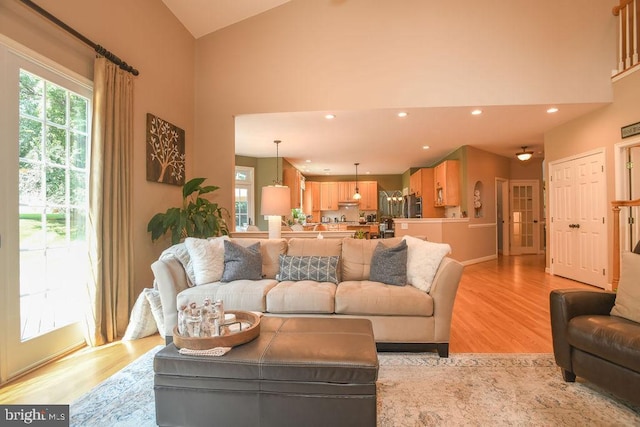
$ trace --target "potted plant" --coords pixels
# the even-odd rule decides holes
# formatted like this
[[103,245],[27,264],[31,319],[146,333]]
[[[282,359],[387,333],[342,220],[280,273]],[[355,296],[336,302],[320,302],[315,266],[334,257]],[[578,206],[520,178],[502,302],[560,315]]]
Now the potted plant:
[[156,213],[149,222],[147,229],[150,234],[153,242],[169,231],[171,232],[171,241],[174,245],[187,237],[193,237],[204,238],[222,235],[228,235],[228,227],[224,217],[229,215],[227,210],[201,196],[219,189],[219,186],[201,186],[206,178],[194,178],[184,184],[183,189],[183,203],[181,208],[177,207],[170,208],[164,213]]

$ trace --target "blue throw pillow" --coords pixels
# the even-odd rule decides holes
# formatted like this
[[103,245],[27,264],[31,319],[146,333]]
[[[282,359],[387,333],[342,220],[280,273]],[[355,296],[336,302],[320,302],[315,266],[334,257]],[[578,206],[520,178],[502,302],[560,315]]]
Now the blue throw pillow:
[[262,279],[262,257],[260,249],[260,243],[258,242],[248,247],[244,247],[228,240],[224,240],[224,269],[221,281],[226,282],[243,279],[250,280],[258,280]]
[[280,266],[279,273],[275,278],[280,281],[290,281],[311,280],[319,282],[327,282],[338,283],[337,270],[339,256],[295,256],[279,255]]
[[402,286],[407,285],[407,261],[408,247],[406,241],[402,240],[398,245],[388,248],[379,242],[374,251],[372,256],[370,268],[370,280],[391,285]]

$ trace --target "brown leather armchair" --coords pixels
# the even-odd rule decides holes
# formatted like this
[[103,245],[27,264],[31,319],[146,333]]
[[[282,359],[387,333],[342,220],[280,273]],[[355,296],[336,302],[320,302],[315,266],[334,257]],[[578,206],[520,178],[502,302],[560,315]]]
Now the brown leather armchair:
[[564,381],[573,382],[579,376],[614,394],[635,404],[640,405],[640,324],[620,317],[609,315],[615,301],[616,294],[612,292],[593,291],[576,289],[553,290],[550,295],[550,309],[554,354],[556,362],[562,370]]

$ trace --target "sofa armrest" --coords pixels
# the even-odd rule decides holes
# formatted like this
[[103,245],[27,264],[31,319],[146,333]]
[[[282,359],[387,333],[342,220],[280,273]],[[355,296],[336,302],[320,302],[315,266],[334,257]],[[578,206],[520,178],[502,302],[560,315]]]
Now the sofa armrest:
[[554,354],[556,362],[560,367],[570,372],[573,372],[571,361],[571,348],[567,339],[568,325],[570,320],[576,316],[587,315],[608,315],[615,302],[615,293],[611,292],[595,291],[576,289],[562,289],[560,290],[553,290],[550,294],[550,309],[551,325]]
[[173,329],[177,324],[177,294],[181,291],[189,287],[186,273],[181,263],[175,256],[170,255],[166,255],[154,262],[151,266],[155,279],[155,284],[160,294],[164,319],[164,331],[159,332],[166,337],[173,335]]
[[431,286],[429,293],[433,299],[434,309],[434,318],[435,326],[434,337],[436,343],[448,343],[450,336],[453,307],[457,291],[464,267],[461,263],[449,257],[444,257],[437,271]]

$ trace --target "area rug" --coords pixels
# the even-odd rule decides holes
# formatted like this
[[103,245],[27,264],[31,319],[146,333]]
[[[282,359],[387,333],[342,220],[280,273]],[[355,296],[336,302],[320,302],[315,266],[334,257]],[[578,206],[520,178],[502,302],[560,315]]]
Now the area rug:
[[[434,353],[379,353],[380,366],[378,384],[378,426],[386,426],[562,426],[566,425],[621,426],[640,426],[640,408],[624,402],[586,382],[564,383],[551,354],[453,354],[448,358],[440,358]],[[153,355],[163,347],[159,345],[117,373],[71,404],[70,408],[71,426],[130,427],[156,426],[153,387]]]

